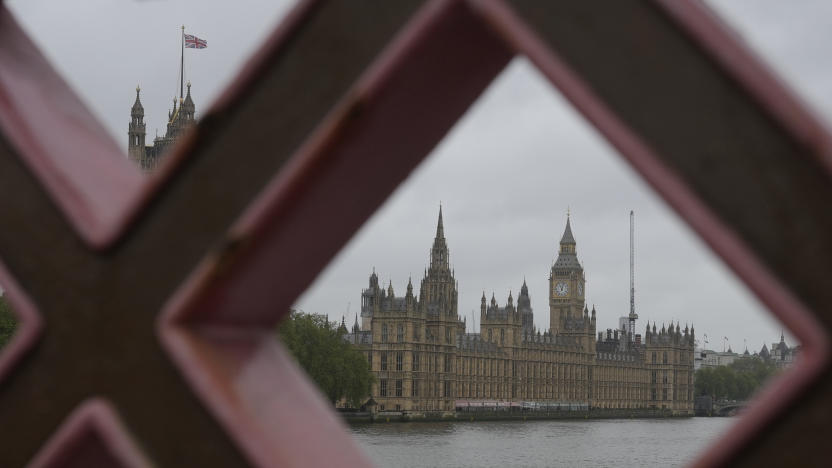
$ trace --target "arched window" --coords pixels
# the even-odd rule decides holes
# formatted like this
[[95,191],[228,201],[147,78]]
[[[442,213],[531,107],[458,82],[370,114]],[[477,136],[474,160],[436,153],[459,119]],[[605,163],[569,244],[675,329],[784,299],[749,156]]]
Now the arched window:
[[382,327],[382,334],[381,339],[382,343],[383,343],[387,342],[388,336],[388,329],[387,324],[383,324]]

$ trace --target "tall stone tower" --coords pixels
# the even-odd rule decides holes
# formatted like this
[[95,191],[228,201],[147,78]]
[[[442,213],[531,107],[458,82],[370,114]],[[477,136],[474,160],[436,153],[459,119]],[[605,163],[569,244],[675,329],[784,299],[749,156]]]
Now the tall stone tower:
[[[596,352],[596,315],[594,307],[591,315],[585,303],[585,278],[583,269],[577,257],[575,240],[571,228],[570,218],[567,214],[567,221],[564,233],[561,239],[558,257],[551,269],[549,285],[550,311],[550,332],[573,342],[579,346],[588,363]],[[583,397],[589,397],[589,368],[585,368],[580,372],[585,372],[584,376],[588,378],[577,383],[577,394]]]
[[433,372],[427,376],[425,383],[436,396],[440,397],[438,409],[453,410],[457,390],[455,386],[455,364],[457,336],[464,334],[464,325],[458,316],[458,286],[449,262],[449,252],[444,233],[442,210],[440,206],[435,238],[430,251],[430,264],[421,282],[419,304],[425,323],[425,341],[430,343],[434,357]]
[[144,110],[140,100],[140,87],[136,86],[136,98],[131,110],[131,120],[128,127],[128,156],[130,160],[141,166],[145,156],[145,142],[146,130],[144,120]]
[[[430,253],[430,264],[421,283],[419,300],[426,308],[427,315],[439,318],[443,322],[449,321],[458,322],[457,304],[458,294],[455,279],[449,263],[449,251],[444,234],[442,210],[440,205],[436,234]],[[444,330],[436,330],[445,335]]]
[[371,330],[372,324],[372,320],[376,310],[380,307],[379,295],[382,290],[379,285],[379,280],[374,268],[372,273],[369,278],[369,287],[362,291],[361,315],[362,319],[361,328],[363,330]]
[[181,117],[181,126],[185,128],[194,124],[195,116],[195,105],[192,99],[191,94],[191,84],[188,80],[187,87],[187,93],[185,98],[181,105],[180,111]]
[[562,334],[569,331],[575,331],[583,325],[585,306],[584,292],[585,284],[584,272],[576,253],[576,243],[571,228],[570,219],[568,215],[565,230],[561,239],[558,257],[551,269],[549,280],[550,332],[554,334]]
[[521,317],[522,331],[524,334],[528,335],[534,332],[534,316],[532,311],[528,289],[525,279],[524,280],[517,303],[517,310]]
[[136,99],[131,110],[131,119],[128,129],[128,157],[144,171],[149,172],[159,165],[168,149],[173,146],[181,135],[195,124],[195,105],[191,95],[191,85],[188,81],[187,88],[187,94],[184,99],[179,98],[179,104],[177,108],[177,100],[174,96],[172,109],[168,114],[168,121],[165,135],[161,137],[157,134],[152,145],[145,145],[145,135],[144,110],[139,98],[140,89],[137,87]]

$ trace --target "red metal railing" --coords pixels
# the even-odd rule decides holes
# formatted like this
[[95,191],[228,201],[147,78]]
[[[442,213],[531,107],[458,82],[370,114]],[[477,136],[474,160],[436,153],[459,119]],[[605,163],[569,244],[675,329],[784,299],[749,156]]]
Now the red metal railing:
[[[0,461],[2,465],[70,466],[94,463],[172,466],[356,466],[368,464],[325,402],[275,339],[273,327],[326,263],[443,136],[515,54],[525,54],[723,258],[803,343],[805,351],[798,367],[774,385],[728,435],[699,461],[704,465],[783,460],[782,442],[796,448],[817,444],[824,433],[812,425],[812,413],[828,406],[828,314],[832,293],[819,278],[830,278],[832,217],[825,203],[831,196],[828,135],[699,4],[690,2],[538,2],[487,0],[436,0],[371,4],[303,1],[291,14],[155,176],[143,181],[5,11],[0,11],[0,209],[0,277],[22,318],[21,331],[0,358]],[[820,462],[823,454],[806,450],[802,462]]]

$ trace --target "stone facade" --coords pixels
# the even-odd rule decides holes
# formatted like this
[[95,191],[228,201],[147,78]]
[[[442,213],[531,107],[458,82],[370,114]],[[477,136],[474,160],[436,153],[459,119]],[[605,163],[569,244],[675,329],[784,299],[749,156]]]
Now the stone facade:
[[732,351],[730,347],[729,347],[728,351],[720,352],[708,349],[702,350],[695,350],[694,367],[694,371],[695,371],[701,368],[713,368],[730,365],[736,361],[750,355],[748,355],[748,350],[743,356]]
[[694,330],[675,325],[647,328],[645,335],[629,336],[625,330],[609,330],[596,334],[596,309],[589,310],[584,300],[585,276],[577,256],[576,243],[568,220],[561,240],[558,258],[551,268],[549,282],[550,329],[543,333],[535,329],[528,287],[524,281],[515,305],[511,292],[505,306],[498,305],[493,295],[488,302],[484,293],[480,301],[480,333],[465,333],[466,324],[458,315],[458,284],[449,265],[449,255],[440,208],[436,234],[430,253],[430,266],[425,270],[417,297],[409,279],[405,295],[397,297],[390,282],[385,289],[374,270],[361,296],[361,325],[357,319],[347,338],[364,352],[377,380],[370,391],[380,410],[415,412],[450,412],[461,406],[488,404],[502,405],[625,409],[652,408],[671,410],[676,415],[690,415],[693,411],[693,366]]
[[168,149],[173,146],[182,133],[195,124],[195,106],[191,96],[191,85],[188,81],[187,88],[187,94],[184,99],[180,98],[178,108],[176,98],[173,99],[173,108],[169,112],[166,132],[163,137],[156,136],[153,141],[153,145],[146,145],[146,125],[144,121],[144,109],[140,100],[140,88],[136,87],[136,99],[131,109],[131,120],[128,126],[128,158],[140,167],[145,172],[151,171],[159,165]]
[[770,353],[766,348],[765,343],[761,350],[760,355],[763,359],[767,359],[774,363],[776,367],[782,369],[790,367],[798,357],[800,353],[800,346],[789,347],[786,343],[784,335],[781,331],[780,341],[771,343]]

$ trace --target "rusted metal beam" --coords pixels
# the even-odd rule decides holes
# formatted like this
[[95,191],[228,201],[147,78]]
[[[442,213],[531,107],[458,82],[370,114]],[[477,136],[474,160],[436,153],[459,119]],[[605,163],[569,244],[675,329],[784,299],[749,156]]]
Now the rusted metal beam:
[[[201,405],[159,345],[154,322],[165,301],[207,251],[222,246],[226,230],[342,96],[418,6],[420,2],[392,2],[386,5],[349,2],[308,3],[301,5],[292,18],[263,49],[215,109],[207,112],[199,127],[172,156],[170,167],[145,185],[143,194],[131,194],[143,204],[127,232],[105,251],[95,253],[66,221],[53,192],[46,192],[25,163],[35,157],[6,143],[0,153],[3,192],[0,216],[15,228],[1,230],[0,257],[34,303],[47,324],[41,340],[0,384],[1,436],[10,450],[0,451],[0,465],[22,466],[78,403],[95,395],[110,399],[127,427],[153,462],[161,466],[246,466],[245,458]],[[42,79],[27,83],[44,93],[55,92],[54,77],[41,68]],[[67,141],[81,143],[91,135],[77,136],[70,127],[49,127]],[[89,159],[61,164],[78,164],[89,176],[108,177]],[[363,458],[352,447],[344,460],[348,464]],[[317,451],[317,443],[313,441],[292,450]],[[2,89],[13,95],[20,81]]]
[[[0,61],[0,125],[0,219],[13,228],[0,230],[0,279],[15,279],[9,292],[30,320],[35,307],[45,323],[40,341],[24,355],[39,330],[36,325],[0,359],[0,436],[12,451],[0,451],[0,465],[25,464],[77,405],[94,397],[103,403],[109,444],[93,445],[128,455],[134,445],[159,466],[328,465],[335,457],[340,465],[366,465],[337,420],[273,337],[273,327],[291,303],[370,214],[428,153],[515,52],[525,54],[624,155],[806,345],[803,362],[741,420],[739,429],[701,461],[715,465],[737,459],[787,461],[768,446],[817,444],[823,433],[810,417],[829,408],[829,378],[808,390],[828,361],[829,313],[814,316],[806,309],[827,311],[832,293],[814,278],[827,278],[832,222],[822,203],[830,194],[828,136],[701,8],[686,2],[531,2],[524,0],[436,0],[428,2],[304,2],[293,12],[194,131],[179,144],[159,174],[138,186],[120,163],[99,165],[109,145],[98,125],[76,129],[57,113],[38,129],[34,117],[49,112],[51,102],[33,99],[41,108],[23,113],[13,96],[55,94],[70,116],[88,114],[3,11]],[[74,426],[72,416],[38,459],[49,461]],[[29,134],[82,145],[63,154],[55,144],[35,144]],[[786,428],[760,432],[753,425],[784,423]],[[804,462],[818,462],[816,450],[805,450]],[[754,437],[777,442],[770,445],[749,443]]]
[[[832,292],[819,278],[828,277],[832,269],[826,260],[832,252],[832,216],[825,203],[832,195],[830,139],[826,131],[699,2],[561,2],[543,3],[525,0],[508,1],[519,19],[532,27],[533,32],[512,36],[520,47],[534,43],[538,66],[551,66],[552,56],[579,79],[584,98],[576,103],[645,178],[655,188],[751,288],[764,304],[800,338],[807,352],[799,366],[765,392],[734,430],[700,460],[700,464],[733,463],[740,456],[764,462],[823,464],[824,456],[815,449],[826,434],[818,429],[815,415],[828,413],[831,377],[828,371]],[[785,419],[792,421],[789,430],[760,429]],[[753,437],[772,439],[766,444],[750,443]],[[803,447],[787,453],[774,447]],[[805,423],[806,431],[794,430]]]

